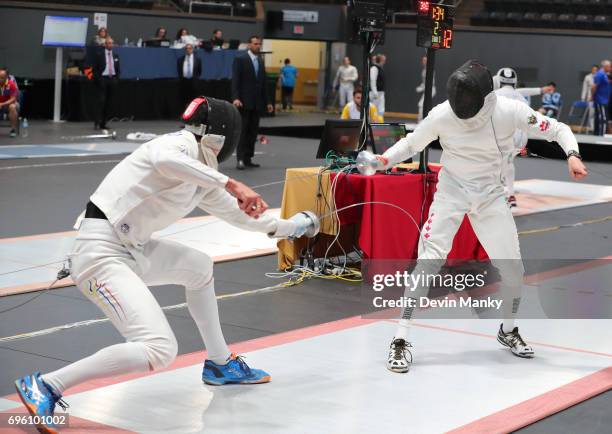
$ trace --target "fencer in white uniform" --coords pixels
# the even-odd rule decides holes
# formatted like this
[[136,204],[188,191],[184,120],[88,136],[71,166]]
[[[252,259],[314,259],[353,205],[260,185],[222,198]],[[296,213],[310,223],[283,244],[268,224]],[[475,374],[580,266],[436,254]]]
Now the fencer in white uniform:
[[[142,145],[111,170],[90,198],[84,218],[80,221],[78,234],[71,256],[71,276],[82,293],[99,307],[127,341],[107,347],[90,356],[52,372],[41,375],[37,373],[17,379],[16,385],[22,399],[32,414],[51,414],[66,389],[89,380],[129,373],[160,369],[169,366],[177,355],[177,341],[160,306],[147,286],[175,284],[184,286],[188,309],[198,328],[208,352],[201,377],[205,383],[217,385],[232,383],[260,383],[270,381],[270,376],[262,370],[249,368],[241,357],[231,353],[222,334],[214,288],[213,261],[206,253],[154,234],[187,215],[197,207],[239,228],[265,233],[272,237],[284,238],[301,236],[307,225],[302,215],[286,220],[263,214],[267,206],[258,193],[217,171],[218,161],[231,155],[240,134],[240,114],[230,103],[200,96],[190,104],[183,115],[184,130],[161,136]],[[54,427],[45,426],[51,433]]]
[[[421,234],[417,265],[413,273],[437,273],[450,251],[454,237],[466,213],[479,240],[501,276],[502,294],[510,294],[510,301],[505,299],[502,306],[504,319],[498,331],[498,341],[509,348],[518,357],[533,357],[533,349],[523,341],[514,322],[520,300],[523,272],[517,232],[513,217],[505,200],[502,176],[504,157],[515,147],[514,136],[517,129],[549,141],[557,141],[568,156],[569,174],[577,180],[586,176],[586,170],[580,159],[577,142],[568,126],[534,111],[524,103],[496,95],[493,89],[492,77],[486,67],[475,61],[469,61],[451,75],[447,83],[448,100],[434,108],[412,133],[399,141],[381,156],[374,156],[378,169],[387,169],[421,151],[431,142],[438,138],[443,150],[438,184],[426,223]],[[391,344],[387,366],[392,372],[407,372],[412,361],[409,336],[413,308],[405,308]],[[427,294],[428,288],[420,287],[413,292],[406,288],[405,297],[417,299]]]
[[[511,68],[506,67],[500,69],[493,78],[496,95],[512,99],[528,104],[526,97],[540,95],[550,90],[548,87],[536,88],[516,88],[518,80],[517,73]],[[502,176],[502,181],[506,190],[506,198],[510,207],[517,207],[517,202],[514,189],[515,175],[515,168],[514,164],[516,156],[526,147],[528,140],[527,133],[519,129],[515,131],[514,140],[514,148],[505,156],[503,165]]]

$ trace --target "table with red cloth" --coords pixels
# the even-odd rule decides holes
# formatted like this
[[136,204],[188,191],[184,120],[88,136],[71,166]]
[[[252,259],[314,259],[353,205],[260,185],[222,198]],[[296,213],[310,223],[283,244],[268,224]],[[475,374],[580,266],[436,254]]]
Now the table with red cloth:
[[[341,225],[341,231],[352,224],[356,227],[354,237],[357,244],[362,251],[364,259],[417,259],[419,231],[408,215],[395,207],[382,204],[366,204],[342,210],[343,207],[362,202],[387,202],[405,210],[420,226],[421,216],[426,221],[437,183],[437,175],[441,166],[430,165],[431,173],[427,175],[402,171],[395,171],[391,174],[378,173],[372,176],[367,176],[334,172],[326,172],[318,176],[308,176],[320,170],[316,168],[298,169],[288,169],[280,217],[286,218],[304,209],[308,209],[320,215],[322,210],[327,209],[319,203],[322,197],[330,201],[332,185],[334,191],[335,205]],[[481,260],[487,259],[487,254],[479,242],[466,216],[456,235],[448,258],[464,260],[476,259]],[[302,239],[295,242],[283,240],[279,242],[279,268],[284,269],[297,261],[301,250],[307,241]],[[336,235],[330,223],[324,222],[321,233]],[[324,175],[328,173],[329,179],[325,179]]]

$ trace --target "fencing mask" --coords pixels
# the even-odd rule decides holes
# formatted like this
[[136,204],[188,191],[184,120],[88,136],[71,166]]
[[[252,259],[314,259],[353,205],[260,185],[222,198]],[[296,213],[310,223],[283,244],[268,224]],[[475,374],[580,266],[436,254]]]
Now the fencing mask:
[[493,83],[491,75],[487,68],[476,60],[470,60],[456,70],[449,78],[447,82],[447,87],[448,99],[452,109],[456,116],[461,119],[467,119],[476,115],[484,105],[485,98],[489,93],[493,91]]
[[496,75],[498,82],[502,85],[509,85],[516,88],[518,78],[516,72],[511,68],[506,67],[499,70]]
[[209,146],[215,154],[219,163],[230,157],[234,151],[239,141],[241,132],[241,118],[237,108],[228,102],[218,99],[201,96],[192,101],[186,109],[181,118],[186,130],[191,132],[196,135],[203,136],[201,143],[205,146]]

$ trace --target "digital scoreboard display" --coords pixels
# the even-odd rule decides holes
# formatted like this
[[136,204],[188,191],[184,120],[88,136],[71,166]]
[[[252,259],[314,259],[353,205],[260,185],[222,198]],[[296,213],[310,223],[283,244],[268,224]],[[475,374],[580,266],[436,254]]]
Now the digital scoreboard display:
[[452,47],[453,33],[453,24],[455,12],[454,6],[438,4],[428,1],[421,1],[416,1],[417,17],[417,46],[435,49],[449,49]]

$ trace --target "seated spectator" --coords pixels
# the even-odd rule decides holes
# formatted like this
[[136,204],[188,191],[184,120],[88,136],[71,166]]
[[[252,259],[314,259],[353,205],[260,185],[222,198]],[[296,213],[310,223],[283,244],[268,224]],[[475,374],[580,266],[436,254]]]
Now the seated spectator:
[[212,47],[214,50],[218,50],[223,48],[224,41],[222,35],[222,31],[219,29],[215,29],[212,34],[211,40],[210,40]]
[[185,28],[181,28],[177,33],[176,39],[174,42],[173,48],[182,49],[188,44],[192,44],[195,48],[200,45],[200,41],[196,36],[189,34],[189,30]]
[[0,68],[0,116],[7,115],[10,122],[11,128],[9,135],[12,139],[17,136],[19,105],[18,99],[19,91],[15,80],[10,78],[7,68]]
[[539,112],[545,115],[556,119],[559,115],[561,110],[562,103],[562,99],[561,94],[557,91],[555,82],[549,82],[546,87],[550,88],[551,92],[542,94],[542,105]]
[[159,27],[156,31],[155,35],[153,39],[153,40],[162,41],[169,41],[167,37],[167,32],[166,28],[162,27]]
[[106,38],[108,37],[108,32],[106,27],[100,27],[97,32],[92,41],[92,45],[97,46],[104,46]]
[[[353,91],[353,101],[347,103],[343,109],[341,116],[341,119],[361,119],[361,106],[363,94],[362,90],[358,88]],[[379,115],[375,105],[370,102],[370,109],[369,113],[370,121],[376,123],[384,122],[384,117]]]

